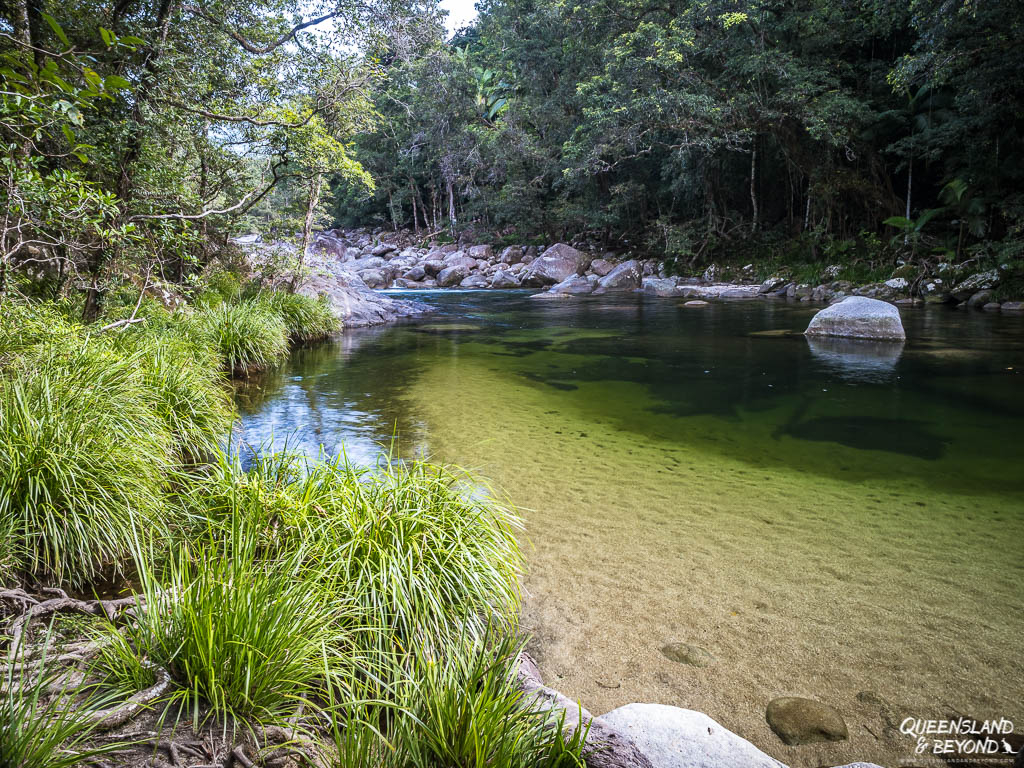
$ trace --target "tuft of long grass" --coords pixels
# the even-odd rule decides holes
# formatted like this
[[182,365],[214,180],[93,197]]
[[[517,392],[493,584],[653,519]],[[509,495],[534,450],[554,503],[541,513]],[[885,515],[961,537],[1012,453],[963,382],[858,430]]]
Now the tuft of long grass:
[[382,461],[375,469],[357,468],[342,460],[316,465],[305,482],[332,489],[331,501],[315,532],[324,566],[335,572],[358,607],[381,621],[394,648],[406,651],[419,646],[441,648],[467,633],[480,637],[488,627],[512,627],[518,614],[523,557],[515,536],[522,524],[513,512],[474,478],[462,472],[420,461]]
[[124,563],[139,535],[159,534],[163,527],[163,488],[173,453],[173,437],[153,407],[138,358],[120,356],[105,346],[77,340],[71,343],[42,345],[21,356],[0,382],[0,521],[5,521],[25,558],[24,566],[37,575],[80,586],[96,576],[105,565]]
[[479,637],[489,627],[512,627],[518,614],[523,557],[515,536],[522,524],[512,510],[467,473],[419,461],[408,462],[383,460],[377,468],[356,467],[342,458],[308,463],[292,454],[281,453],[257,457],[247,474],[225,461],[207,479],[196,486],[187,501],[198,517],[214,520],[242,516],[262,533],[264,547],[302,546],[306,567],[317,573],[329,573],[345,596],[367,621],[383,630],[357,638],[368,658],[389,659],[388,665],[417,646],[442,647],[468,632]]
[[236,304],[226,303],[204,308],[194,314],[192,322],[196,332],[205,337],[222,358],[225,368],[233,375],[240,375],[268,368],[282,361],[288,353],[288,330],[282,318],[258,301],[248,300]]
[[315,578],[301,568],[304,557],[300,547],[267,553],[258,530],[237,515],[224,527],[211,527],[197,543],[181,543],[162,573],[143,566],[140,576],[146,603],[128,629],[109,628],[111,633],[122,632],[128,642],[108,645],[106,663],[120,680],[132,685],[146,680],[141,658],[168,670],[177,686],[172,698],[199,723],[206,717],[231,725],[246,722],[277,723],[291,717],[325,685],[325,658],[330,659],[329,668],[340,674],[347,664],[341,653],[346,641],[346,607],[328,580]]
[[118,347],[137,360],[141,368],[142,380],[153,408],[174,437],[179,456],[191,463],[214,453],[230,429],[235,413],[228,382],[222,371],[216,352],[201,339],[192,338],[180,325],[171,324],[161,328],[147,325],[130,328],[116,337]]
[[340,321],[323,297],[316,298],[282,291],[261,293],[255,300],[267,307],[269,311],[276,313],[284,322],[288,330],[289,337],[293,342],[306,343],[325,339],[338,332],[341,328]]
[[116,703],[112,695],[91,694],[84,697],[59,681],[57,671],[50,666],[44,652],[38,666],[28,663],[23,653],[7,660],[0,676],[0,766],[15,768],[72,768],[123,748],[123,744],[113,741],[98,746],[87,743],[97,727],[89,715]]
[[7,298],[0,305],[0,369],[11,363],[17,355],[40,343],[76,339],[80,334],[81,328],[68,322],[53,304],[16,301]]
[[543,709],[537,701],[525,697],[517,682],[516,668],[522,645],[511,632],[475,638],[468,638],[447,647],[445,657],[436,657],[420,649],[405,684],[399,689],[397,706],[392,710],[364,706],[332,712],[331,731],[336,749],[335,768],[369,768],[380,765],[407,768],[435,768],[442,765],[469,768],[584,768],[582,750],[587,731],[578,729],[568,737],[563,736],[564,717]]
[[24,555],[20,550],[20,541],[15,532],[15,520],[8,518],[0,518],[0,588],[12,583],[17,569],[24,559]]

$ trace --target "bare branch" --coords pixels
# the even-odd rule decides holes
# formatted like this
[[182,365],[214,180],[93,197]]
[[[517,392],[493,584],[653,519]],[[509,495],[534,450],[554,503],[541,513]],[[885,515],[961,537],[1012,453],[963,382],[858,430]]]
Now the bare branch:
[[208,13],[204,9],[191,5],[185,5],[182,10],[202,18],[221,29],[230,37],[240,44],[245,50],[258,55],[263,55],[269,53],[294,38],[299,31],[339,16],[342,11],[338,10],[322,16],[308,20],[297,25],[274,41],[264,46],[260,46],[251,42],[239,33],[230,27],[222,20]]
[[271,167],[272,180],[260,191],[255,189],[249,193],[238,202],[230,207],[222,209],[211,209],[198,214],[173,213],[169,214],[139,214],[129,217],[129,221],[166,220],[196,221],[204,219],[210,216],[221,215],[238,211],[243,213],[251,208],[267,195],[280,180],[287,177],[287,175],[278,175],[277,170],[285,163],[283,159]]

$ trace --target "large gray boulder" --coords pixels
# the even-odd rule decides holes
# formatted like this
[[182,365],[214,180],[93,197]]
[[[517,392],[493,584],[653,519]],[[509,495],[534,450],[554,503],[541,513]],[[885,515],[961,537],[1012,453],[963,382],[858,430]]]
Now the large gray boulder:
[[446,266],[442,259],[428,259],[421,264],[426,274],[432,277],[436,277]]
[[523,256],[523,249],[519,246],[508,246],[500,253],[500,261],[509,264],[514,264],[519,262]]
[[365,269],[358,272],[358,275],[369,288],[383,288],[387,286],[388,281],[386,275],[379,269]]
[[999,285],[1000,277],[997,270],[993,269],[971,275],[955,286],[952,291],[953,296],[959,301],[966,301],[975,293],[985,290],[990,290],[995,288]]
[[468,251],[469,256],[479,260],[489,261],[493,258],[494,254],[492,246],[488,244],[484,244],[482,245],[476,245],[469,248]]
[[593,260],[590,266],[590,270],[599,277],[603,277],[610,273],[614,269],[615,265],[612,261],[601,258]]
[[588,255],[566,244],[558,243],[545,250],[542,255],[530,263],[529,268],[523,278],[524,285],[538,287],[557,284],[574,274],[583,274],[589,265],[591,260]]
[[[347,259],[347,255],[349,248],[347,241],[343,239],[327,233],[319,233],[314,236],[312,245],[314,249],[343,261]],[[242,239],[236,237],[236,241]],[[250,243],[241,243],[244,244],[252,244]]]
[[905,340],[906,336],[897,307],[886,302],[863,297],[847,297],[847,298],[820,311],[813,317],[805,333],[811,336],[836,336],[848,338],[875,339],[894,341]]
[[488,285],[488,278],[478,273],[475,273],[462,280],[459,285],[461,288],[472,289],[486,288]]
[[799,697],[781,697],[772,700],[767,707],[766,720],[771,728],[786,745],[795,746],[816,742],[840,741],[848,739],[848,728],[840,713],[834,708],[816,700]]
[[497,289],[512,289],[520,287],[519,282],[513,273],[503,270],[499,270],[493,274],[491,281],[491,287]]
[[558,294],[580,295],[593,293],[597,280],[595,276],[586,277],[573,274],[564,280],[551,287],[550,292]]
[[643,293],[660,297],[679,296],[679,290],[674,280],[670,278],[648,277],[644,277],[642,283],[642,289]]
[[657,768],[786,768],[783,764],[763,752],[749,742],[725,728],[703,713],[662,704],[628,704],[599,717],[595,721],[609,726],[629,737],[632,741]]
[[372,290],[354,273],[340,270],[332,274],[325,271],[304,277],[298,288],[298,293],[314,297],[324,295],[332,309],[346,327],[358,327],[376,325],[428,311],[429,307],[421,302],[395,299],[387,295]]
[[784,277],[774,276],[769,278],[759,285],[758,294],[767,294],[775,292],[787,284],[787,280]]
[[598,289],[601,293],[633,291],[641,287],[642,278],[642,266],[638,260],[629,260],[614,267],[598,281]]
[[458,266],[463,266],[471,270],[477,268],[477,259],[469,256],[462,252],[456,252],[445,257],[443,264],[447,267]]
[[371,269],[382,269],[387,263],[383,258],[372,256],[355,260],[351,265],[354,270],[361,271]]
[[459,263],[458,265],[450,266],[443,269],[437,274],[437,285],[443,288],[456,286],[469,276],[469,268]]
[[719,298],[726,299],[743,299],[756,298],[759,294],[759,286],[755,285],[735,285],[724,287],[718,294]]

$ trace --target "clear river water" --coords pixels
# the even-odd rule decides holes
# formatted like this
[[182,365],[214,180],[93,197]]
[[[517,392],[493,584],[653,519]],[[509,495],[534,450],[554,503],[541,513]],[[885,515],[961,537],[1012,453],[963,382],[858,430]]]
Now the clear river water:
[[[447,292],[416,294],[437,310],[407,324],[345,332],[339,341],[296,351],[288,365],[239,389],[240,437],[250,445],[345,453],[354,461],[371,463],[394,436],[403,456],[422,455],[474,470],[510,497],[525,518],[528,571],[523,621],[545,680],[598,714],[635,700],[701,710],[792,766],[834,765],[859,759],[890,765],[926,765],[897,726],[906,717],[1007,717],[1024,726],[1024,317],[932,307],[905,311],[906,345],[811,341],[799,335],[818,307],[760,300],[686,308],[680,300],[632,296],[532,301],[525,292]],[[786,695],[814,697],[841,710],[850,731],[846,742],[786,747],[764,722],[768,701]],[[713,659],[700,667],[672,661],[660,649],[675,641],[701,646]]]

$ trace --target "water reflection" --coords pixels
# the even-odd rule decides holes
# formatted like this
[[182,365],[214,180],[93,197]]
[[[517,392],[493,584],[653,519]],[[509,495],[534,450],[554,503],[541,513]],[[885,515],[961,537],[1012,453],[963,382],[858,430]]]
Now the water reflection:
[[[401,396],[405,386],[416,375],[417,365],[400,352],[391,328],[370,328],[347,331],[336,341],[296,350],[287,367],[256,376],[238,386],[236,397],[241,417],[234,441],[245,462],[254,454],[271,448],[294,450],[313,457],[325,452],[332,455],[343,451],[352,462],[370,465],[400,437],[402,455],[411,455],[422,449],[423,424],[402,407]],[[371,366],[350,364],[364,348],[370,348],[376,364]]]
[[904,348],[904,342],[874,341],[833,337],[823,337],[807,336],[806,339],[812,355],[826,369],[849,381],[876,382],[886,382],[894,376]]

